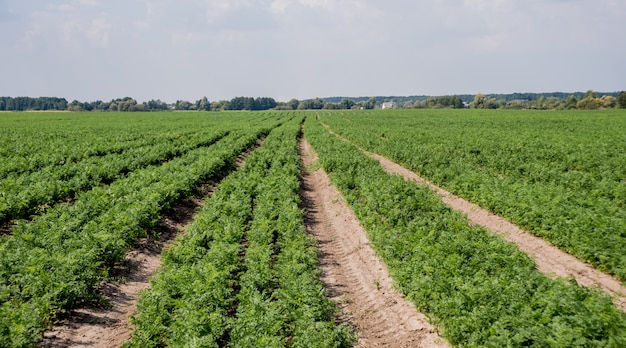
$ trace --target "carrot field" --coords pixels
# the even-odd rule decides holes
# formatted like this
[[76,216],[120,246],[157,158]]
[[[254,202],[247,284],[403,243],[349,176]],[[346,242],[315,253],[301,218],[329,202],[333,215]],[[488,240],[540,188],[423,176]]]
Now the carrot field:
[[141,240],[159,233],[158,224],[186,199],[197,196],[203,202],[184,231],[161,253],[162,265],[139,297],[125,347],[349,347],[358,343],[359,324],[345,319],[321,279],[316,240],[305,231],[307,212],[302,201],[302,162],[297,143],[305,137],[319,157],[314,167],[323,169],[357,216],[378,255],[388,267],[397,289],[429,318],[443,339],[454,346],[626,347],[626,316],[602,290],[539,272],[533,259],[487,229],[471,225],[466,217],[443,204],[440,197],[425,186],[389,174],[362,150],[382,155],[442,187],[502,217],[598,269],[626,282],[626,110],[573,111],[431,110],[346,110],[239,112],[72,113],[0,113],[0,347],[36,347],[47,330],[86,306],[108,306],[101,285],[113,281],[112,273]]
[[322,114],[322,121],[328,124],[333,130],[367,150],[386,156],[450,191],[506,218],[579,258],[626,281],[626,166],[626,114],[625,110],[536,112],[530,111],[422,110],[385,112]]

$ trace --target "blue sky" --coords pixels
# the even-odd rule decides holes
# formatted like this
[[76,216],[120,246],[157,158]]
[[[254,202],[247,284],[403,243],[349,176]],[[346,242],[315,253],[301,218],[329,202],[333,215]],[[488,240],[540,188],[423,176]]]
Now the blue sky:
[[130,96],[140,101],[159,99],[169,102],[182,99],[194,101],[206,95],[211,101],[239,96],[267,96],[281,100],[336,96],[413,95],[572,91],[618,91],[626,88],[626,0],[334,0],[122,0],[0,0],[0,96],[55,96],[88,101]]

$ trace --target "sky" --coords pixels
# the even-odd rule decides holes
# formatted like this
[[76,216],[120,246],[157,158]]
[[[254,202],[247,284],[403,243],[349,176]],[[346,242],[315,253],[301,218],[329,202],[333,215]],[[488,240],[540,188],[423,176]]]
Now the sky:
[[83,101],[108,100],[130,96],[141,102],[156,98],[168,102],[206,98],[212,101],[237,97],[272,97],[279,101],[337,96],[392,96],[532,92],[617,91],[626,90],[626,0],[222,0],[0,0],[0,96],[51,96]]

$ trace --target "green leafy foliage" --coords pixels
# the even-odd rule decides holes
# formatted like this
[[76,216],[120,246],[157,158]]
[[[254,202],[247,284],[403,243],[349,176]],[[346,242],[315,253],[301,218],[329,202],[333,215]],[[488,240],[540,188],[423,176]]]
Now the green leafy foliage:
[[152,282],[152,287],[144,293],[140,300],[138,313],[133,320],[137,328],[127,347],[175,346],[288,347],[348,347],[355,339],[347,327],[336,325],[331,319],[336,307],[327,297],[319,278],[316,253],[312,241],[305,233],[303,225],[303,213],[299,207],[299,160],[296,142],[300,127],[299,119],[295,118],[271,132],[262,146],[247,158],[245,166],[222,181],[214,195],[210,197],[185,236],[179,239],[164,255],[164,266]]
[[[180,199],[191,194],[203,181],[234,169],[233,162],[235,157],[257,142],[258,138],[282,122],[274,116],[259,120],[232,115],[232,122],[226,127],[229,135],[209,146],[201,146],[160,165],[148,166],[134,171],[107,186],[98,186],[80,194],[74,204],[57,205],[44,214],[37,216],[31,221],[23,221],[13,228],[11,234],[0,238],[0,341],[2,346],[15,347],[32,346],[40,339],[42,331],[59,316],[82,301],[94,300],[99,296],[94,290],[115,263],[121,260],[138,236],[142,236],[160,220],[160,215]],[[209,272],[207,282],[212,278]]]
[[10,175],[0,181],[0,223],[13,219],[24,218],[31,214],[36,213],[38,208],[50,205],[66,199],[72,198],[78,193],[89,189],[97,185],[117,180],[126,174],[150,165],[156,165],[180,156],[193,149],[210,145],[225,136],[229,132],[222,130],[209,130],[205,132],[200,132],[184,139],[170,139],[154,144],[130,148],[120,153],[113,153],[101,156],[93,156],[78,162],[72,162],[57,166],[48,166],[35,172],[26,173],[22,175]]
[[539,112],[535,111],[443,110],[402,110],[398,111],[359,113],[329,113],[321,115],[322,120],[336,132],[368,150],[385,156],[418,173],[449,191],[499,215],[549,241],[561,249],[621,279],[626,280],[626,148],[626,114],[623,110]]
[[387,265],[400,290],[431,318],[446,338],[454,345],[472,347],[532,346],[540,347],[589,346],[619,347],[626,345],[626,314],[616,309],[610,298],[595,289],[578,286],[573,280],[552,279],[538,272],[533,261],[513,245],[481,228],[469,226],[468,221],[459,213],[452,211],[428,188],[386,173],[376,161],[366,156],[355,147],[344,142],[331,135],[313,118],[308,118],[305,130],[308,139],[319,155],[321,164],[344,195],[368,233],[373,244]]

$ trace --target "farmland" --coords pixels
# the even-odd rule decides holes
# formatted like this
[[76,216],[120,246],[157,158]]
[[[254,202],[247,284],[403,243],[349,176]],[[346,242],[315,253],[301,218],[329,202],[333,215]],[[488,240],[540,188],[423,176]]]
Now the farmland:
[[[188,346],[346,347],[356,343],[355,323],[337,323],[338,309],[323,285],[315,240],[305,230],[306,211],[301,200],[303,166],[297,146],[302,132],[320,158],[315,164],[327,172],[367,232],[373,246],[388,267],[398,289],[423,312],[446,340],[456,346],[626,346],[626,317],[602,291],[539,273],[532,258],[486,229],[470,225],[466,217],[450,209],[428,188],[389,174],[355,145],[388,157],[449,190],[512,221],[571,254],[625,281],[626,275],[626,113],[621,110],[589,112],[549,112],[418,110],[322,111],[311,112],[138,113],[134,114],[29,113],[0,114],[0,347],[34,347],[46,329],[85,304],[103,302],[99,287],[139,239],[153,232],[157,223],[184,199],[197,194],[208,181],[215,185],[214,193],[204,194],[202,207],[186,229],[162,254],[163,265],[140,297],[127,347]],[[235,157],[250,152],[241,168],[235,167]],[[353,143],[348,143],[329,133],[329,129]]]
[[563,250],[621,279],[626,280],[626,189],[626,113],[622,110],[599,112],[556,112],[552,113],[514,112],[504,113],[468,110],[460,114],[449,110],[433,110],[422,112],[401,112],[382,114],[360,114],[354,117],[333,114],[322,118],[332,129],[367,150],[386,156],[450,191],[510,220],[520,226],[549,241]]
[[[232,159],[257,142],[258,138],[265,135],[281,123],[278,118],[259,115],[254,119],[231,116],[228,122],[219,119],[216,124],[195,118],[190,125],[170,118],[159,128],[153,128],[156,120],[143,120],[148,125],[147,133],[171,132],[184,139],[191,128],[196,129],[195,134],[203,138],[204,145],[189,148],[176,157],[168,158],[157,164],[145,166],[123,175],[108,185],[103,182],[86,191],[70,196],[71,204],[57,204],[49,208],[41,207],[42,213],[17,222],[3,237],[0,246],[1,329],[3,346],[17,346],[33,344],[50,319],[82,301],[93,300],[95,287],[138,237],[145,234],[146,229],[156,224],[161,213],[182,197],[188,195],[205,180],[233,169]],[[74,126],[70,134],[80,139],[89,139],[90,135],[100,135],[103,142],[87,148],[110,147],[105,139],[118,132],[136,133],[141,124],[125,123],[124,119],[88,120],[72,116],[70,122],[85,122],[88,127]],[[26,148],[55,151],[39,139],[36,128],[30,130],[23,126],[21,133],[14,129],[16,136],[22,135]],[[88,161],[102,152],[86,151],[82,157],[76,156],[77,163],[84,159]],[[64,124],[59,121],[55,128],[62,136]],[[32,149],[21,153],[28,163]],[[45,119],[40,127],[50,127]],[[61,146],[60,151],[74,151]],[[61,177],[55,184],[64,182]],[[34,170],[38,166],[26,166]],[[108,135],[99,132],[108,130]],[[33,132],[31,136],[23,131]],[[140,132],[134,137],[142,137]]]
[[[485,346],[535,346],[610,345],[618,346],[624,343],[625,314],[613,307],[609,298],[595,290],[578,286],[561,279],[554,280],[538,272],[533,261],[514,246],[478,227],[470,227],[462,215],[453,211],[441,202],[438,196],[427,188],[387,174],[376,161],[361,153],[355,146],[348,144],[332,135],[319,123],[308,118],[306,135],[320,156],[321,163],[353,208],[402,291],[439,324],[444,336],[454,345]],[[353,121],[355,129],[363,124],[357,114],[351,120],[340,113],[320,114],[320,119],[331,125],[336,118],[346,123]],[[607,318],[612,322],[601,328],[595,325]],[[369,131],[381,129],[366,127]]]

